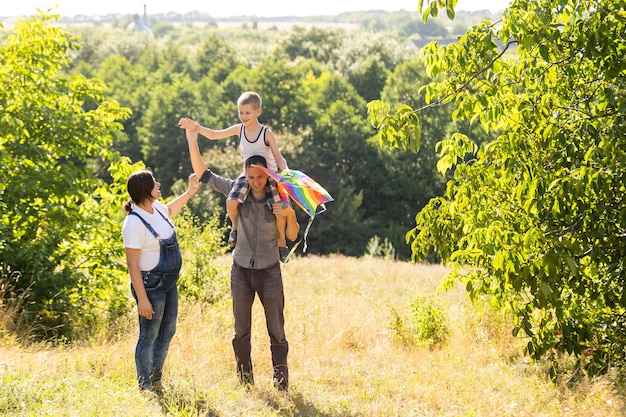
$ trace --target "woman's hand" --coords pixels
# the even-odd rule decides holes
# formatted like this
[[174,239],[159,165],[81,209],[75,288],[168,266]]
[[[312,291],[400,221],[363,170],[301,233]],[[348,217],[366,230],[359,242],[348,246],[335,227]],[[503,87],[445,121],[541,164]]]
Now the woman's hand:
[[144,317],[150,320],[152,319],[154,312],[151,304],[148,298],[144,298],[146,299],[139,299],[138,302],[138,311],[139,315]]
[[202,183],[198,181],[199,178],[197,174],[194,173],[189,176],[188,183],[188,188],[186,192],[188,193],[190,197],[192,197],[196,194],[200,187],[201,187]]

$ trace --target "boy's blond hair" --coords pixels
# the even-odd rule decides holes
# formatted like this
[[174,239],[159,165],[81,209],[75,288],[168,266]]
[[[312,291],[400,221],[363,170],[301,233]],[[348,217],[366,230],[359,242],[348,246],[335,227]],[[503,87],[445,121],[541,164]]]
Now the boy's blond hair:
[[262,100],[259,94],[252,91],[248,91],[241,94],[237,101],[237,106],[244,105],[251,105],[256,109],[261,108],[262,104]]

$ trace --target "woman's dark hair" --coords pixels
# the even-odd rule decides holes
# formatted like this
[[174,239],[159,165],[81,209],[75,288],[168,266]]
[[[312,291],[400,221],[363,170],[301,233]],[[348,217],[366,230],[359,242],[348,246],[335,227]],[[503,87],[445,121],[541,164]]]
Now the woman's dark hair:
[[128,177],[127,184],[127,191],[132,201],[127,202],[124,207],[127,212],[132,211],[132,203],[139,204],[148,199],[152,199],[152,191],[155,184],[155,180],[153,174],[149,168],[145,170],[135,172]]

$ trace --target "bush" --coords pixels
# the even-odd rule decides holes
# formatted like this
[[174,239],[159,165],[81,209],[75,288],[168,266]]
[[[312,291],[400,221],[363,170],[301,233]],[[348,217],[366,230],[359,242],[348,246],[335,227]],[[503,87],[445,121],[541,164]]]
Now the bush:
[[122,275],[118,254],[122,248],[115,243],[119,238],[118,209],[125,193],[117,186],[109,187],[99,175],[120,173],[131,168],[130,162],[111,150],[113,135],[122,128],[120,122],[128,117],[131,111],[105,98],[103,84],[99,80],[67,74],[72,55],[80,48],[75,37],[53,24],[59,16],[49,16],[40,12],[38,16],[15,23],[13,34],[4,39],[0,47],[0,82],[3,86],[0,101],[2,120],[0,127],[0,263],[4,271],[2,284],[10,284],[11,292],[2,294],[4,303],[19,299],[17,315],[36,329],[42,338],[72,337],[75,331],[92,333],[120,312],[119,279]]
[[227,247],[223,238],[225,230],[225,226],[220,226],[220,214],[216,214],[205,224],[191,214],[190,210],[185,207],[181,213],[175,218],[183,259],[183,265],[179,282],[179,291],[180,295],[194,301],[212,304],[224,298],[228,293],[228,273],[216,266],[215,259],[226,252]]
[[379,257],[384,259],[388,261],[393,261],[395,258],[395,250],[391,242],[386,238],[381,242],[380,236],[374,235],[368,242],[366,249],[366,256],[375,257]]
[[430,297],[420,296],[416,296],[410,304],[410,314],[407,316],[402,316],[396,309],[392,308],[393,319],[391,325],[398,339],[403,343],[410,346],[429,347],[429,348],[440,345],[446,341],[449,333],[448,320],[445,314],[444,308],[438,300]]

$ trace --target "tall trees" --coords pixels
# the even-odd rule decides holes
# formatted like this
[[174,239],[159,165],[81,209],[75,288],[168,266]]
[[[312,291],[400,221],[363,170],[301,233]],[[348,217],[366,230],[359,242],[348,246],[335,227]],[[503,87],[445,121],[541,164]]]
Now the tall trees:
[[[471,29],[454,44],[444,48],[433,44],[424,51],[429,73],[438,80],[424,89],[430,106],[452,105],[454,118],[478,121],[487,132],[497,132],[497,138],[483,145],[480,138],[455,133],[439,144],[442,155],[438,165],[442,173],[454,168],[454,178],[448,183],[447,196],[433,199],[418,215],[416,227],[410,234],[414,256],[420,257],[432,248],[455,267],[449,281],[462,280],[473,298],[488,294],[498,303],[511,309],[516,319],[514,333],[528,336],[527,351],[535,359],[556,352],[570,353],[594,370],[603,371],[626,360],[626,332],[625,261],[626,257],[626,148],[625,136],[626,82],[623,60],[626,45],[625,1],[515,0],[506,11],[500,28],[486,22]],[[371,116],[393,132],[411,132],[391,113],[386,115],[379,104],[371,107]],[[453,2],[430,1],[425,14],[436,15],[439,5],[447,5],[451,15]],[[505,43],[504,50],[517,47],[517,55],[511,58],[495,43],[498,39]],[[416,117],[410,118],[408,126],[415,125]]]
[[370,177],[381,173],[375,169],[378,164],[375,147],[366,144],[370,132],[363,116],[359,115],[358,108],[341,99],[319,103],[328,106],[304,139],[297,160],[304,171],[324,185],[336,200],[328,205],[328,214],[323,214],[324,218],[316,223],[315,233],[309,240],[312,248],[320,253],[342,253],[354,256],[363,255],[368,240],[378,225],[373,225],[364,215],[363,198],[373,183]]
[[221,83],[227,77],[230,72],[236,68],[238,64],[237,59],[237,54],[234,49],[230,47],[227,43],[216,35],[212,34],[204,39],[194,55],[195,73],[194,81],[198,81],[207,75],[216,82]]
[[[399,90],[405,79],[392,73],[405,58],[401,45],[384,37],[325,30],[295,31],[285,43],[295,55],[294,62],[280,49],[248,58],[254,65],[243,65],[228,43],[212,35],[202,39],[199,49],[175,40],[163,42],[108,28],[86,33],[87,45],[81,50],[80,40],[52,24],[57,17],[42,15],[15,25],[15,35],[3,39],[0,76],[0,140],[1,173],[0,186],[0,279],[18,294],[27,294],[30,317],[48,328],[57,328],[66,335],[76,330],[97,330],[128,307],[125,270],[119,262],[122,252],[119,234],[126,177],[134,167],[129,161],[152,166],[166,196],[190,170],[184,134],[175,123],[183,116],[191,116],[210,126],[224,127],[237,122],[236,98],[245,90],[258,90],[265,100],[262,120],[273,128],[291,167],[305,171],[329,189],[335,198],[309,236],[310,253],[339,253],[361,256],[371,237],[392,238],[394,246],[405,245],[404,234],[411,221],[408,211],[420,205],[432,171],[421,155],[414,157],[379,149],[372,136],[375,132],[366,120],[366,100],[380,96],[384,85],[386,97]],[[204,142],[208,164],[227,175],[236,175],[242,166],[233,141]],[[224,207],[208,189],[204,198],[190,205],[195,214],[212,222],[214,213]],[[326,38],[340,49],[327,51],[328,45],[313,45]],[[308,46],[298,53],[296,40]]]
[[71,61],[70,55],[79,47],[75,38],[52,24],[56,17],[41,13],[36,17],[15,24],[15,33],[1,42],[0,57],[0,162],[0,279],[6,296],[16,295],[24,298],[29,320],[65,335],[74,327],[84,331],[99,320],[106,322],[107,314],[124,308],[119,292],[120,276],[116,261],[120,257],[121,246],[110,242],[117,241],[119,210],[124,192],[119,182],[109,188],[99,177],[101,162],[111,167],[109,174],[122,183],[130,168],[126,160],[110,150],[113,134],[122,126],[117,122],[128,117],[129,112],[115,102],[104,100],[103,83],[79,75],[71,76],[64,73]]
[[[365,252],[368,240],[375,235],[392,240],[397,252],[404,260],[410,256],[404,235],[413,223],[411,210],[418,210],[435,190],[441,190],[441,181],[433,179],[432,154],[407,155],[380,150],[371,138],[375,131],[365,119],[367,101],[381,96],[382,91],[402,90],[404,97],[421,97],[413,85],[403,91],[402,84],[411,83],[413,74],[407,71],[405,76],[393,75],[397,67],[416,56],[390,35],[349,30],[313,28],[266,34],[246,29],[228,31],[181,26],[174,37],[152,39],[129,33],[127,40],[122,30],[99,27],[89,34],[80,31],[86,38],[87,46],[72,55],[71,73],[93,76],[105,81],[106,95],[132,110],[131,116],[121,122],[124,130],[114,132],[112,148],[153,168],[162,185],[164,195],[170,194],[173,185],[190,170],[183,133],[175,124],[181,116],[190,116],[208,126],[224,127],[237,122],[236,98],[245,90],[257,90],[264,98],[264,111],[261,120],[273,129],[292,168],[301,169],[332,189],[336,199],[316,225],[315,230],[326,229],[341,236],[329,239],[322,233],[312,233],[310,251],[317,253],[339,252],[358,256]],[[217,171],[226,175],[237,175],[241,167],[234,136],[231,140],[201,142],[207,159]],[[195,214],[206,218],[217,206],[213,198],[209,205],[191,204]],[[433,132],[443,130],[439,124],[433,123]],[[281,38],[274,50],[274,40]]]
[[177,124],[178,120],[183,116],[190,114],[197,102],[193,90],[193,85],[188,77],[177,77],[175,82],[162,84],[153,90],[141,124],[137,130],[142,147],[143,161],[150,166],[169,196],[174,180],[182,178],[186,178],[191,171],[188,160],[188,151],[187,144],[184,138],[184,133]]

